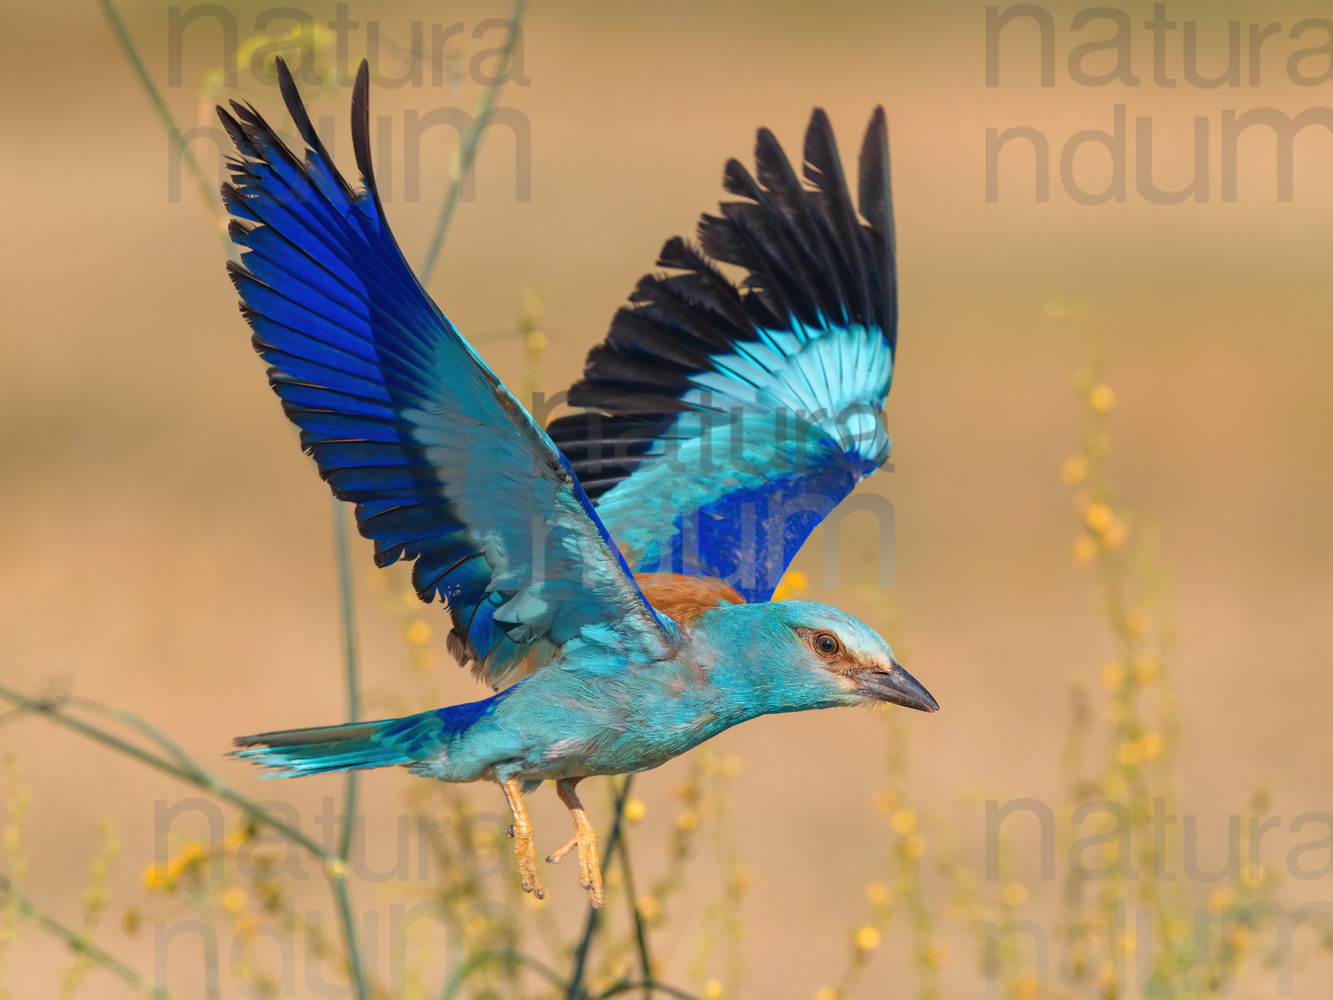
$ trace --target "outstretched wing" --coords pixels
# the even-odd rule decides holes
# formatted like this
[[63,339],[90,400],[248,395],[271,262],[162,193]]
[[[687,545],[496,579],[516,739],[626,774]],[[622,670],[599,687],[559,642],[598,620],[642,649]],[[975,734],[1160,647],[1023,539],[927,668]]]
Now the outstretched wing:
[[[568,402],[585,411],[554,420],[547,430],[571,462],[635,572],[670,572],[725,579],[749,601],[768,600],[789,562],[817,524],[866,476],[884,464],[890,448],[882,413],[893,374],[897,319],[895,257],[885,116],[878,107],[867,129],[859,163],[859,215],[854,208],[826,113],[815,110],[805,137],[803,186],[771,131],[759,130],[756,147],[756,176],[733,158],[725,167],[724,188],[742,201],[722,203],[720,216],[703,215],[697,249],[678,237],[666,242],[657,264],[675,273],[641,278],[629,305],[617,311],[606,340],[589,354],[583,378],[570,389]],[[742,267],[747,273],[739,288],[721,274],[718,263]]]
[[426,602],[440,594],[452,615],[451,651],[496,688],[530,670],[573,639],[642,647],[664,641],[666,626],[647,605],[567,461],[428,297],[402,256],[385,219],[372,172],[368,131],[368,73],[363,62],[353,91],[352,126],[355,155],[366,189],[355,193],[339,174],[314,130],[286,66],[277,63],[282,95],[308,150],[302,163],[253,108],[235,103],[219,114],[240,155],[227,163],[233,180],[223,188],[233,240],[244,249],[240,266],[229,265],[258,353],[271,364],[269,381],[337,498],[354,502],[360,532],[373,541],[378,565],[414,559],[413,582]]

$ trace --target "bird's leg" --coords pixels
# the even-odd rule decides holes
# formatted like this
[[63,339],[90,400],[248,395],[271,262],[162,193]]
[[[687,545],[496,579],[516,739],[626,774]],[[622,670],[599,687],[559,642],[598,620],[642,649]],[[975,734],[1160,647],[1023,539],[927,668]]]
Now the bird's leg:
[[518,779],[511,779],[502,783],[501,786],[514,818],[514,823],[508,830],[509,836],[515,839],[515,851],[523,890],[530,892],[538,899],[543,899],[545,894],[538,874],[532,827],[529,821],[521,796]]
[[601,909],[604,902],[603,882],[599,856],[597,835],[574,789],[580,779],[559,779],[557,783],[557,794],[570,812],[575,824],[575,834],[568,842],[548,856],[547,863],[556,864],[577,847],[580,865],[580,883],[587,891],[592,906],[596,909]]

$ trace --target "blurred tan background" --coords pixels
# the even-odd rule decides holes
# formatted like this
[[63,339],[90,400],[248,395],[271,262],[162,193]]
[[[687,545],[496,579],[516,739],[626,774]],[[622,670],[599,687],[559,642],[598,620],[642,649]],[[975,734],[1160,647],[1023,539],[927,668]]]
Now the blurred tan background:
[[[1202,70],[1221,73],[1227,20],[1284,25],[1263,50],[1261,84],[1210,89],[1153,85],[1149,3],[1129,3],[1138,87],[1077,85],[1063,65],[1074,44],[1107,35],[1107,25],[1070,32],[1077,4],[1047,3],[1057,25],[1056,86],[1040,88],[1030,27],[1005,34],[999,87],[985,87],[983,3],[534,3],[520,55],[527,86],[508,85],[501,100],[531,122],[531,201],[515,201],[512,139],[493,129],[478,158],[475,201],[460,204],[430,291],[511,385],[525,370],[513,329],[525,289],[545,289],[543,390],[563,389],[663,240],[716,206],[725,158],[750,160],[754,129],[767,124],[794,153],[813,105],[827,108],[849,160],[874,105],[884,103],[891,127],[902,296],[899,369],[888,409],[896,470],[869,483],[896,507],[896,601],[906,662],[945,708],[911,720],[914,790],[941,807],[980,787],[1006,797],[1057,797],[1069,678],[1093,674],[1108,652],[1088,573],[1069,559],[1076,519],[1058,471],[1078,439],[1078,408],[1071,386],[1082,345],[1041,308],[1053,294],[1085,300],[1105,331],[1115,392],[1112,471],[1126,500],[1159,523],[1180,637],[1182,799],[1223,854],[1226,820],[1262,784],[1281,818],[1332,808],[1333,476],[1333,376],[1333,157],[1323,128],[1296,139],[1293,201],[1276,201],[1272,139],[1257,129],[1242,140],[1237,200],[1222,202],[1219,155],[1222,112],[1268,106],[1290,113],[1333,103],[1333,83],[1298,87],[1285,70],[1290,53],[1328,40],[1321,29],[1293,42],[1290,26],[1329,11],[1320,2],[1170,2],[1172,19],[1197,21]],[[328,497],[266,386],[223,270],[223,249],[187,177],[179,202],[168,199],[168,141],[95,4],[6,2],[3,41],[3,359],[0,371],[0,666],[5,683],[33,692],[60,678],[80,694],[132,706],[247,791],[253,775],[221,757],[233,735],[340,719],[339,638]],[[884,780],[883,728],[876,716],[825,712],[757,721],[721,739],[743,761],[735,817],[754,884],[746,903],[749,997],[809,996],[839,969],[867,881],[883,868],[884,828],[869,802]],[[186,795],[178,785],[36,719],[0,727],[0,753],[18,751],[31,789],[29,894],[72,920],[102,814],[117,816],[126,848],[112,881],[113,912],[141,897],[156,801]],[[200,83],[221,58],[214,28],[187,31],[181,87],[167,87],[167,4],[125,0],[122,10],[150,71],[182,124],[210,123]],[[1129,185],[1124,203],[1077,205],[1060,185],[1059,150],[1078,129],[1110,129],[1116,103],[1129,114]],[[371,709],[405,686],[403,640],[358,539],[359,603]],[[421,200],[405,202],[401,158],[393,167],[389,215],[409,260],[420,261],[445,186],[453,133],[435,128],[423,144]],[[411,21],[467,26],[453,44],[466,58],[499,44],[499,31],[474,41],[472,29],[508,4],[351,3],[350,17],[379,20],[385,40],[408,46]],[[1211,120],[1208,201],[1154,205],[1135,191],[1133,120],[1152,116],[1157,184],[1174,189],[1188,180],[1193,116]],[[1038,127],[1053,147],[1050,202],[1035,203],[1029,152],[1005,150],[995,203],[985,200],[985,130]],[[53,996],[64,950],[30,930],[9,973],[15,997]],[[649,812],[637,854],[650,871],[675,807],[666,791],[685,765],[676,761],[639,784]],[[397,153],[404,112],[448,105],[448,88],[372,89],[372,112],[391,119]],[[801,555],[817,597],[865,613],[849,543],[843,589],[819,587],[819,545]],[[861,996],[891,996],[907,950],[891,939],[868,972]],[[442,613],[432,608],[440,685],[453,701],[482,695],[444,653]],[[351,176],[346,87],[314,101],[315,114],[335,117],[338,155]],[[312,811],[341,784],[316,779],[260,789]],[[277,92],[243,71],[234,93],[285,124]],[[151,972],[151,939],[107,927],[106,945]],[[364,781],[368,809],[400,809],[402,782],[377,774]],[[973,955],[960,938],[945,980],[980,996]],[[689,924],[660,947],[682,979],[694,946]],[[547,884],[571,921],[580,911],[574,878],[559,870]],[[547,839],[563,837],[563,810],[543,791],[535,812]],[[1089,190],[1105,183],[1095,150],[1075,165]],[[229,1],[245,37],[264,5]],[[1181,32],[1168,45],[1168,67],[1180,77]],[[970,833],[962,848],[978,864],[983,844]],[[1330,880],[1297,891],[1333,899]],[[352,35],[351,59],[363,55],[365,31]],[[93,995],[121,996],[105,976]],[[306,5],[325,22],[334,4]]]

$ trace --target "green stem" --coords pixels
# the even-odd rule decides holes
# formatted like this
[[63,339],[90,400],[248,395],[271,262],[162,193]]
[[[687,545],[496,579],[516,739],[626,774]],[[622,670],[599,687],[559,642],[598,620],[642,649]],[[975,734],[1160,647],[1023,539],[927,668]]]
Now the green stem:
[[[337,852],[337,869],[329,875],[335,897],[347,953],[348,969],[358,1000],[367,1000],[368,990],[361,962],[360,947],[346,875],[352,845],[356,814],[358,783],[356,771],[348,771],[345,781],[344,815]],[[360,712],[359,665],[352,576],[350,562],[346,513],[341,502],[333,499],[333,516],[343,642],[343,652],[348,722],[358,721]]]
[[6,898],[15,905],[19,913],[42,929],[63,941],[74,951],[86,956],[119,978],[145,996],[160,1000],[180,1000],[179,995],[163,990],[148,981],[132,968],[92,943],[86,936],[75,931],[39,910],[23,895],[11,892],[10,881],[0,874],[0,898]]
[[[341,502],[333,499],[333,508],[336,559],[339,581],[340,608],[343,640],[343,652],[348,722],[359,722],[360,704],[358,641],[356,629],[353,584],[350,563],[346,512]],[[349,771],[346,777],[345,810],[338,852],[339,859],[346,862],[350,856],[356,812],[357,790],[357,772]]]
[[636,943],[644,986],[644,996],[650,1000],[652,996],[654,975],[647,936],[646,926],[638,907],[628,840],[622,834],[620,858],[633,920]]
[[654,990],[664,993],[679,1000],[699,1000],[695,995],[676,987],[649,979],[641,981],[628,981],[614,985],[598,995],[594,1000],[599,1000],[642,989],[647,997]]
[[526,7],[526,0],[516,0],[511,19],[512,27],[509,39],[500,55],[500,68],[478,103],[476,113],[469,127],[461,138],[448,189],[433,231],[419,277],[423,288],[428,285],[434,270],[464,182],[471,170],[480,145],[481,138],[509,71],[512,54]]
[[453,975],[448,979],[440,995],[440,1000],[454,1000],[470,977],[482,968],[492,963],[501,961],[526,966],[547,979],[552,985],[563,988],[566,984],[557,972],[539,961],[523,953],[510,949],[501,949],[481,952],[472,956],[457,968]]
[[[582,936],[576,952],[573,970],[566,991],[566,1000],[578,1000],[585,995],[583,983],[589,952],[600,921],[601,911],[590,907]],[[604,870],[609,868],[622,839],[624,810],[633,782],[633,775],[627,775],[616,795],[612,830],[602,862]]]
[[188,758],[182,764],[175,764],[128,742],[100,728],[68,714],[49,701],[34,698],[0,685],[0,697],[30,713],[44,715],[53,721],[161,772],[177,778],[235,806],[261,824],[282,834],[307,850],[324,864],[329,859],[322,847],[299,829],[288,824],[259,805],[229,788]]
[[122,18],[111,0],[99,0],[103,12],[124,53],[162,124],[167,130],[170,141],[175,145],[182,163],[194,179],[200,196],[229,255],[234,251],[225,231],[221,206],[213,191],[213,186],[204,175],[164,99],[154,83]]

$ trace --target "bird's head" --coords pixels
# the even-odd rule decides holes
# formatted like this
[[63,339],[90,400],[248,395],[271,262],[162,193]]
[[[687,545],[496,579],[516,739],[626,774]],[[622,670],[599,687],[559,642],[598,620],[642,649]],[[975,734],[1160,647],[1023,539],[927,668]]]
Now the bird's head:
[[888,643],[875,630],[854,617],[828,605],[812,601],[794,600],[763,604],[735,605],[712,612],[709,632],[725,630],[738,658],[747,661],[748,681],[761,689],[769,703],[763,710],[767,712],[848,705],[889,703],[927,712],[938,711],[939,705],[926,689],[898,663]]

